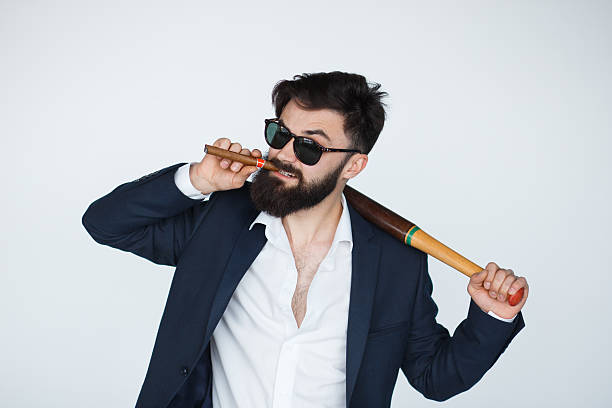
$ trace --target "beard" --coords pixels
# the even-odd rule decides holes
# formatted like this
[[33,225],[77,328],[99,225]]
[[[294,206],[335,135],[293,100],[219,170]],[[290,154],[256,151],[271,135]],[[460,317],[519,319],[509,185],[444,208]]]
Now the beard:
[[293,174],[298,179],[298,184],[290,187],[285,186],[283,180],[273,175],[271,171],[259,171],[255,176],[250,189],[250,196],[256,208],[260,211],[266,212],[273,216],[281,218],[298,211],[316,206],[332,192],[337,185],[340,174],[350,155],[336,168],[322,178],[308,182],[304,181],[301,171],[289,164],[283,163],[275,158],[267,160],[275,165],[279,170],[283,170]]

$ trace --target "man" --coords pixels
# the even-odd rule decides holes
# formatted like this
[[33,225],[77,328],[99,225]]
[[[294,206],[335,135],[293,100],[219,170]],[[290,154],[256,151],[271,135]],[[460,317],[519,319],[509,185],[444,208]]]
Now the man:
[[[130,252],[160,264],[177,266],[137,407],[388,407],[400,368],[412,385],[427,398],[442,401],[473,386],[497,359],[524,324],[521,311],[528,295],[527,281],[492,263],[469,280],[468,289],[471,299],[467,317],[452,335],[434,320],[438,310],[431,297],[432,283],[427,270],[427,254],[403,245],[365,220],[348,205],[342,193],[345,183],[365,169],[370,151],[383,127],[385,112],[379,85],[371,86],[361,75],[335,72],[299,75],[274,87],[273,96],[277,118],[266,120],[265,137],[270,147],[268,159],[282,171],[257,173],[252,184],[246,180],[257,168],[207,154],[199,163],[179,163],[120,186],[90,205],[83,217],[83,225],[97,242]],[[261,158],[260,150],[251,151],[227,139],[217,139],[214,146]],[[512,308],[505,299],[521,288],[526,288],[522,301]]]

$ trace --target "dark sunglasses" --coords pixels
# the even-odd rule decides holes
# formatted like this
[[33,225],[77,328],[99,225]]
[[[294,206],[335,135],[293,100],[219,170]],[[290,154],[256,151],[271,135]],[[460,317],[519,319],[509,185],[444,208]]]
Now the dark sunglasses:
[[349,149],[344,149],[328,148],[321,145],[309,138],[296,135],[290,132],[287,128],[280,124],[280,119],[276,118],[272,119],[265,119],[265,139],[269,146],[276,149],[281,149],[294,137],[293,147],[295,155],[304,165],[315,165],[320,159],[323,152],[352,152],[361,153],[361,150]]

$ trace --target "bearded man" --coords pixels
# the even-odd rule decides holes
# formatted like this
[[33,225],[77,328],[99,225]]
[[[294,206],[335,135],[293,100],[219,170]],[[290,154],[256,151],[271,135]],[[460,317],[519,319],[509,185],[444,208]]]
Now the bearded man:
[[[342,194],[345,184],[367,167],[368,155],[383,128],[385,113],[380,84],[371,84],[361,75],[337,72],[298,75],[277,83],[271,94],[277,117],[265,120],[264,136],[269,148],[268,158],[280,172],[260,171],[247,181],[257,168],[207,154],[200,162],[178,163],[122,185],[92,203],[82,217],[83,225],[96,242],[133,253],[155,263],[176,267],[148,370],[136,407],[389,407],[399,370],[425,398],[443,401],[472,387],[494,363],[524,325],[521,310],[528,296],[527,280],[490,262],[485,270],[472,276],[467,288],[471,298],[467,316],[450,336],[448,330],[436,322],[437,307],[432,298],[432,282],[427,269],[427,254],[405,246],[357,214]],[[255,157],[263,155],[224,138],[214,141],[215,146]],[[521,288],[526,288],[522,301],[511,307],[505,299]]]

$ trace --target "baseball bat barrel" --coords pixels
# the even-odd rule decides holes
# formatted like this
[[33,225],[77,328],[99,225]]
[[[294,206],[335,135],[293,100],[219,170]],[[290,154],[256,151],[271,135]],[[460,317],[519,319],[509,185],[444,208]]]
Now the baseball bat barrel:
[[[348,202],[361,216],[392,236],[401,241],[406,245],[421,250],[469,277],[484,269],[440,242],[422,230],[416,225],[346,184],[343,192]],[[271,171],[279,171],[272,163],[262,159],[244,155],[205,144],[205,152],[213,155]],[[522,288],[508,298],[508,302],[512,307],[520,302],[524,293],[524,288]]]

